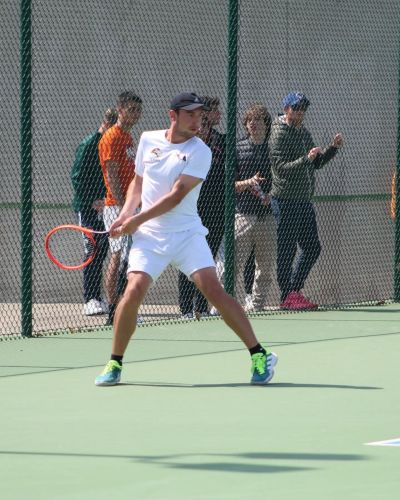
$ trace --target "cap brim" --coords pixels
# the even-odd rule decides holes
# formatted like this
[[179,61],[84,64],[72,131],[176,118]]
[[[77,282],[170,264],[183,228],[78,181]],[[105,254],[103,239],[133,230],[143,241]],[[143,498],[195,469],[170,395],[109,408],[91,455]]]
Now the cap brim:
[[200,108],[204,108],[204,104],[197,102],[192,103],[194,104],[189,104],[186,106],[178,106],[180,107],[175,109],[183,109],[186,111],[192,111],[195,109]]
[[192,103],[187,105],[181,106],[175,106],[170,108],[170,109],[175,110],[185,110],[189,111],[194,110],[199,108],[203,108],[203,110],[208,111],[210,111],[210,107],[204,103]]
[[206,106],[202,103],[192,103],[192,104],[180,107],[178,109],[188,110],[189,111],[197,109],[201,107],[205,108],[206,110]]

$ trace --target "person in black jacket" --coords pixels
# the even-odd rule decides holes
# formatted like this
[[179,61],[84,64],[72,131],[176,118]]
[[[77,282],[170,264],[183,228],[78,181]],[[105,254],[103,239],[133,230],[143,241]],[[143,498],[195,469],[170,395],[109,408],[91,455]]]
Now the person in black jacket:
[[[99,231],[105,231],[102,212],[104,207],[105,187],[99,159],[98,144],[104,132],[116,123],[118,115],[117,110],[112,107],[105,111],[102,122],[97,132],[86,137],[79,145],[76,150],[75,159],[71,171],[71,179],[74,191],[73,207],[80,225]],[[83,313],[88,316],[108,313],[108,304],[101,299],[102,266],[108,252],[108,236],[101,234],[96,234],[97,251],[93,261],[83,269],[83,288],[84,302]],[[89,246],[85,244],[84,251],[88,250]]]
[[[275,259],[276,233],[268,196],[271,187],[272,177],[270,163],[268,141],[271,125],[271,116],[266,107],[259,104],[254,104],[244,113],[243,124],[247,132],[246,137],[237,142],[237,166],[235,186],[236,195],[235,224],[235,294],[237,299],[249,311],[262,311],[266,305],[267,295],[271,281],[272,269]],[[246,293],[243,281],[247,261],[253,249],[255,257],[255,277],[253,286],[251,303],[245,304],[245,297]]]
[[[203,224],[208,230],[207,240],[214,258],[221,244],[224,232],[224,194],[225,172],[225,135],[214,129],[220,122],[219,98],[215,97],[203,96],[202,99],[208,109],[203,111],[201,126],[198,135],[210,148],[212,152],[212,161],[210,170],[202,186],[198,201],[198,211]],[[182,316],[187,319],[198,318],[202,315],[208,315],[208,303],[204,296],[197,290],[193,282],[189,281],[185,274],[179,272],[178,282],[179,292],[179,305]]]

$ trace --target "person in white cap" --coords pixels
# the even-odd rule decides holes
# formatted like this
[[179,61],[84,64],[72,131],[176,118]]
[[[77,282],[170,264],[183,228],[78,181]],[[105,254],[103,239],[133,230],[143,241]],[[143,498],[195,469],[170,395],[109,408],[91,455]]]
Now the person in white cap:
[[[272,379],[277,358],[276,354],[265,349],[259,343],[240,303],[224,291],[217,277],[213,257],[206,240],[207,230],[203,225],[197,211],[197,202],[202,182],[206,177],[211,165],[211,149],[196,135],[200,127],[202,115],[205,105],[201,98],[194,93],[185,92],[178,95],[172,100],[169,111],[170,127],[166,130],[144,132],[141,137],[136,157],[136,174],[129,187],[125,203],[118,217],[110,228],[110,236],[115,237],[133,233],[133,240],[128,263],[128,283],[115,315],[111,358],[103,371],[95,380],[97,386],[114,386],[120,381],[123,356],[136,326],[138,310],[150,286],[170,264],[186,274],[192,280],[202,293],[219,311],[225,322],[239,337],[249,350],[252,360],[252,384],[266,384]],[[141,212],[133,216],[141,203]]]

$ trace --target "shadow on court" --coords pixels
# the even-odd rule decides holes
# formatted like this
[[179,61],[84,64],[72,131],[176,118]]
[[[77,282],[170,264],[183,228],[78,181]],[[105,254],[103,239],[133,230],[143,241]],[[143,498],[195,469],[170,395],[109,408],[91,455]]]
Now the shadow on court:
[[[199,471],[212,471],[230,473],[272,474],[305,471],[309,471],[318,468],[302,465],[276,465],[276,461],[294,462],[328,462],[332,461],[347,462],[370,460],[366,455],[317,453],[256,453],[218,454],[196,453],[152,456],[135,455],[72,453],[68,453],[23,451],[17,452],[4,450],[0,450],[0,455],[9,456],[17,456],[61,458],[113,459],[137,462],[177,469]],[[259,463],[264,461],[269,461],[274,463]],[[214,461],[201,461],[210,458]],[[223,462],[221,459],[229,459]],[[191,459],[196,460],[191,463]]]

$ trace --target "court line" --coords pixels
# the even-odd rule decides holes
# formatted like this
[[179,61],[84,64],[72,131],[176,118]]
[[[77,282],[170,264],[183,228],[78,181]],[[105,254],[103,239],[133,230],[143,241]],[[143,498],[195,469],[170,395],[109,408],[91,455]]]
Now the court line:
[[371,460],[370,456],[357,454],[317,453],[301,453],[297,452],[293,453],[283,452],[253,452],[231,453],[191,453],[179,454],[157,455],[136,455],[114,454],[81,453],[30,451],[0,450],[0,455],[21,455],[32,456],[55,457],[97,458],[104,459],[112,458],[123,459],[129,459],[152,462],[159,462],[160,460],[177,459],[185,459],[189,457],[221,457],[225,458],[232,457],[253,460],[298,460],[319,461],[323,460],[328,461],[358,461]]
[[118,386],[125,386],[123,385],[131,386],[152,387],[161,388],[159,387],[172,388],[188,388],[192,389],[201,388],[232,388],[245,387],[247,391],[250,387],[255,390],[260,390],[260,387],[268,387],[268,391],[272,388],[311,388],[340,389],[363,390],[382,390],[382,387],[370,386],[362,386],[338,384],[314,384],[273,382],[267,386],[262,386],[250,385],[249,383],[245,383],[205,384],[182,384],[178,383],[146,382],[135,381],[135,382],[126,381],[118,384]]

